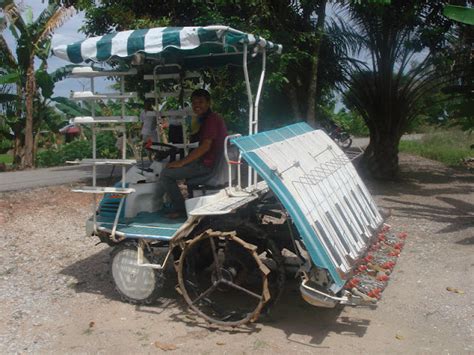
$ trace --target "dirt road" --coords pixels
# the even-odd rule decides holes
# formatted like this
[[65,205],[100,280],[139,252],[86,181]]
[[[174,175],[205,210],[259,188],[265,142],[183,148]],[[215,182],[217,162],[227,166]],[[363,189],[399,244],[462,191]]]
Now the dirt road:
[[388,222],[409,234],[406,245],[378,308],[317,309],[307,304],[301,299],[295,282],[289,284],[283,297],[268,318],[247,328],[228,330],[218,330],[210,327],[188,311],[174,289],[172,276],[165,293],[158,304],[146,307],[138,307],[120,302],[111,285],[108,262],[109,248],[103,245],[95,246],[96,240],[84,239],[84,222],[90,212],[89,197],[69,192],[70,186],[50,187],[0,195],[0,236],[3,246],[0,250],[0,353],[33,352],[76,353],[156,353],[168,349],[177,353],[311,353],[320,352],[343,353],[465,353],[474,352],[474,179],[472,174],[453,171],[431,161],[402,155],[402,181],[387,184],[369,183],[369,187],[380,206],[393,208],[393,215]]
[[[92,170],[91,166],[75,165],[70,166],[60,166],[48,168],[43,168],[31,170],[8,172],[4,172],[0,173],[0,192],[17,191],[42,187],[83,182],[91,179],[92,175]],[[97,166],[97,179],[107,179],[121,174],[121,169],[110,166]]]

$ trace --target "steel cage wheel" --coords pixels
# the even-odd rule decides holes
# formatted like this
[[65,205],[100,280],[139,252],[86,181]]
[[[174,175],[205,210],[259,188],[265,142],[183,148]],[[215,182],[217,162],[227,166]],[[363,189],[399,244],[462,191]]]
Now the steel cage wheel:
[[[137,265],[137,256],[138,252],[135,244],[128,243],[115,247],[111,254],[111,258],[110,269],[115,289],[120,295],[123,300],[135,304],[149,304],[155,301],[160,294],[163,283],[163,279],[162,272],[148,267],[142,267]],[[150,255],[144,255],[144,263],[150,263],[152,258]]]
[[181,293],[191,309],[204,319],[214,324],[226,326],[236,326],[255,321],[258,317],[263,307],[270,299],[270,294],[268,278],[270,271],[266,265],[261,261],[257,253],[257,247],[244,241],[236,236],[234,232],[219,232],[208,230],[186,243],[183,249],[178,265],[178,282]]

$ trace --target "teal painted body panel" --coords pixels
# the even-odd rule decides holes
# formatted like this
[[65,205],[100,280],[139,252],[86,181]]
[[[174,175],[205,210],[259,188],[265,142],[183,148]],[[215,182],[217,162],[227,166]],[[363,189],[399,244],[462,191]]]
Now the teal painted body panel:
[[320,242],[313,228],[304,221],[301,210],[298,203],[288,190],[271,170],[252,150],[276,143],[313,130],[305,123],[299,123],[274,130],[260,133],[250,136],[238,137],[232,141],[241,150],[243,158],[247,161],[268,184],[271,189],[278,197],[293,219],[298,230],[303,239],[313,261],[317,266],[328,269],[337,285],[342,288],[345,282],[339,276]]
[[[167,218],[161,213],[154,213],[142,212],[132,219],[127,221],[122,218],[117,225],[117,231],[124,234],[126,238],[136,238],[153,239],[163,241],[169,241],[186,220],[185,218],[179,219],[171,219]],[[99,227],[104,227],[109,230],[112,229],[114,218],[112,217],[99,216],[97,220]]]
[[380,227],[383,221],[371,196],[349,160],[342,150],[322,131],[314,130],[307,124],[303,122],[273,130],[259,133],[254,135],[235,138],[231,141],[240,149],[243,158],[268,184],[290,215],[315,265],[328,271],[334,282],[333,291],[338,291],[345,285],[343,274],[349,274],[355,265],[355,261],[362,257],[375,230]]

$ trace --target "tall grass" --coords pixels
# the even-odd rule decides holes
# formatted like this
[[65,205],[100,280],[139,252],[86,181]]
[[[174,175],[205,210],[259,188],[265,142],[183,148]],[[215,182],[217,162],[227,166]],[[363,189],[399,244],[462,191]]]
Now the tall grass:
[[399,147],[399,151],[415,154],[427,158],[438,161],[450,166],[459,166],[462,164],[462,160],[469,157],[474,157],[474,151],[471,147],[474,143],[474,135],[469,133],[458,130],[444,130],[425,134],[423,138],[419,141],[401,141]]

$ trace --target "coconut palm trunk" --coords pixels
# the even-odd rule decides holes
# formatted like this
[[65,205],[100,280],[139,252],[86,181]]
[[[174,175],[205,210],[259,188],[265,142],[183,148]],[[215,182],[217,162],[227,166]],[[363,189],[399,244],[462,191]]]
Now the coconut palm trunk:
[[323,40],[324,32],[324,28],[326,13],[325,15],[327,0],[322,0],[318,5],[316,12],[317,16],[317,21],[312,53],[311,54],[310,78],[308,90],[307,112],[306,117],[309,124],[314,127],[316,126],[316,102],[317,90],[318,72],[321,44]]

